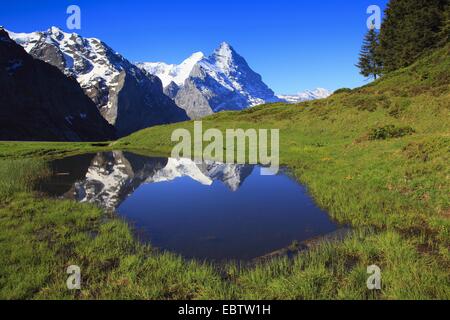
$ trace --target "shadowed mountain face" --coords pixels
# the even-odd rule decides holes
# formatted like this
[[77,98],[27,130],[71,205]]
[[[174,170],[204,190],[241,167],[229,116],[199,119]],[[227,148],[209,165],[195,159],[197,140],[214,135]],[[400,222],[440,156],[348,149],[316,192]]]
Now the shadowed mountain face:
[[0,140],[58,141],[97,141],[115,139],[115,129],[105,121],[98,111],[95,105],[83,92],[79,85],[73,78],[69,78],[55,67],[32,57],[20,46],[10,39],[8,33],[0,28]]
[[114,210],[131,194],[142,184],[169,182],[178,178],[188,177],[204,185],[212,185],[214,181],[221,181],[232,191],[237,191],[244,181],[253,172],[253,166],[206,162],[199,165],[190,159],[156,158],[150,158],[120,151],[101,153],[95,155],[83,155],[54,161],[49,165],[54,174],[47,180],[41,182],[39,188],[52,196],[72,198],[78,201],[94,203],[107,209]]
[[165,124],[187,120],[186,112],[181,109],[167,96],[163,92],[162,84],[159,78],[149,74],[135,66],[100,40],[93,38],[84,38],[79,35],[66,33],[55,27],[43,32],[36,32],[28,34],[19,34],[10,32],[11,37],[26,49],[32,56],[55,66],[67,75],[74,77],[79,83],[87,96],[93,101],[104,118],[115,127],[119,136],[124,136],[141,129],[156,125]]

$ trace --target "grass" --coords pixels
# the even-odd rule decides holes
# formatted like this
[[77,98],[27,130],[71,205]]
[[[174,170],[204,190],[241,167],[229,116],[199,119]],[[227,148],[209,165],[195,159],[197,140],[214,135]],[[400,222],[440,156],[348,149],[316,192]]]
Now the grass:
[[[297,179],[306,185],[318,204],[340,222],[352,225],[354,232],[341,242],[324,243],[291,259],[277,258],[249,268],[232,263],[220,267],[193,261],[186,261],[174,255],[155,252],[151,247],[137,243],[126,223],[113,216],[107,216],[94,206],[66,201],[41,198],[31,191],[36,178],[47,173],[45,159],[98,150],[123,149],[136,150],[145,154],[169,155],[172,147],[170,136],[175,128],[193,128],[190,122],[146,129],[106,146],[93,144],[35,143],[0,143],[0,150],[0,283],[0,298],[41,299],[360,299],[450,299],[450,293],[450,116],[450,61],[447,47],[429,54],[412,66],[388,75],[370,85],[349,91],[344,90],[328,99],[294,105],[277,104],[257,107],[241,112],[224,112],[204,119],[204,128],[280,128],[281,162],[291,168]],[[82,291],[67,291],[65,268],[73,263],[82,268]],[[381,291],[370,291],[366,289],[367,267],[374,264],[382,269],[383,287]],[[390,128],[383,139],[371,139],[371,135],[381,128]],[[407,129],[408,134],[390,134],[393,129]]]
[[0,142],[0,159],[7,159],[11,160],[28,158],[35,159],[51,159],[59,157],[67,157],[67,156],[85,153],[94,152],[105,150],[111,150],[110,143],[75,143],[53,142]]

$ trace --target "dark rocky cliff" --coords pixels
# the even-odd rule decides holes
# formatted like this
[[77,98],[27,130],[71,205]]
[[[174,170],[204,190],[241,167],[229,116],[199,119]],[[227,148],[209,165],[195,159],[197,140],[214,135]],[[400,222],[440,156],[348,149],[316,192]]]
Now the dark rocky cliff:
[[0,140],[41,141],[101,141],[115,139],[115,130],[101,115],[93,102],[85,94],[76,80],[65,75],[57,68],[40,60],[35,59],[30,55],[19,45],[12,41],[6,31],[0,28]]

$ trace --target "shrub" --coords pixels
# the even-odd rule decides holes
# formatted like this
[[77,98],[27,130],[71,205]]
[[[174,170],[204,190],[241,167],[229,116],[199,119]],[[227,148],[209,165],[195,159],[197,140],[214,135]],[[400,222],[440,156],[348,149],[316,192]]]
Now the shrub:
[[384,140],[392,138],[398,138],[413,134],[415,131],[413,128],[409,127],[397,127],[393,125],[389,125],[382,127],[373,129],[369,134],[369,140]]
[[399,101],[396,101],[388,110],[388,114],[393,117],[395,118],[399,118],[408,108],[411,104],[411,101],[408,99],[403,99]]
[[341,88],[335,91],[334,91],[333,95],[334,94],[348,93],[352,92],[352,89],[348,88]]
[[353,94],[355,95],[351,95],[345,96],[342,100],[346,105],[352,107],[356,107],[360,111],[374,112],[379,108],[377,107],[388,108],[390,105],[390,99],[386,96],[382,94],[381,95],[367,94],[357,94],[359,95]]

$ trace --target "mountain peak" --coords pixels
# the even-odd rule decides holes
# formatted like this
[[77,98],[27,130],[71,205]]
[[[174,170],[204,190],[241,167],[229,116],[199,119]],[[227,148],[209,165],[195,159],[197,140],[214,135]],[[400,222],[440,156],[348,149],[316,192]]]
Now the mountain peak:
[[298,93],[294,95],[278,95],[278,97],[286,102],[291,103],[300,103],[300,102],[313,100],[322,99],[329,97],[333,92],[329,90],[322,88],[317,88],[313,90],[308,90],[301,92]]
[[246,63],[244,59],[235,51],[231,45],[226,42],[222,42],[220,45],[208,59],[211,64],[216,66],[220,70],[226,74],[230,73],[230,70],[236,67],[236,61],[241,61],[237,64],[241,64],[243,60]]
[[[123,136],[138,130],[158,124],[181,121],[187,119],[186,113],[175,105],[175,103],[164,94],[159,80],[154,77],[150,77],[104,43],[94,38],[85,38],[75,33],[66,33],[57,27],[52,27],[43,32],[36,32],[29,34],[13,34],[11,38],[21,45],[36,58],[51,64],[59,69],[67,75],[74,77],[79,83],[84,92],[96,105],[105,119],[116,128],[119,135]],[[120,102],[117,101],[119,94],[121,97]],[[123,108],[130,112],[122,112]],[[128,88],[138,88],[132,91]]]
[[232,57],[235,52],[235,51],[231,45],[226,42],[222,42],[216,50],[215,49],[214,55],[218,56],[227,57]]
[[[50,64],[34,59],[17,43],[11,40],[6,31],[0,30],[0,79],[0,95],[2,99],[2,117],[0,124],[3,129],[0,135],[0,140],[30,140],[53,141],[85,141],[106,140],[115,139],[114,129],[103,119],[94,102],[86,96],[79,85]],[[17,94],[18,93],[25,93],[25,98]]]
[[[176,67],[178,73],[183,72],[181,73],[186,73],[185,76],[187,77],[196,63],[203,59],[206,56],[201,52],[195,52],[188,58],[184,60],[181,64]],[[184,79],[182,82],[184,83]]]
[[179,65],[171,65],[164,63],[138,63],[139,67],[159,77],[162,81],[165,88],[165,93],[170,97],[182,108],[186,111],[191,119],[197,119],[210,114],[224,110],[240,110],[260,104],[280,101],[269,87],[262,81],[262,77],[251,69],[246,60],[235,51],[229,43],[223,41],[210,56],[206,57],[198,51]]
[[56,37],[59,37],[64,34],[64,31],[58,27],[54,26],[53,26],[48,29],[47,33]]
[[162,82],[164,87],[168,87],[172,82],[178,86],[182,86],[190,74],[195,65],[200,61],[206,57],[202,52],[196,52],[179,64],[169,64],[162,62],[148,62],[136,63],[137,66],[142,69],[151,74],[158,76]]
[[199,51],[194,53],[187,59],[185,60],[199,60],[205,57],[204,53]]
[[48,29],[50,31],[48,32],[56,33],[63,32],[61,28],[60,30],[60,28],[56,26],[53,26]]
[[219,48],[232,49],[231,45],[228,43],[224,41],[220,44]]

